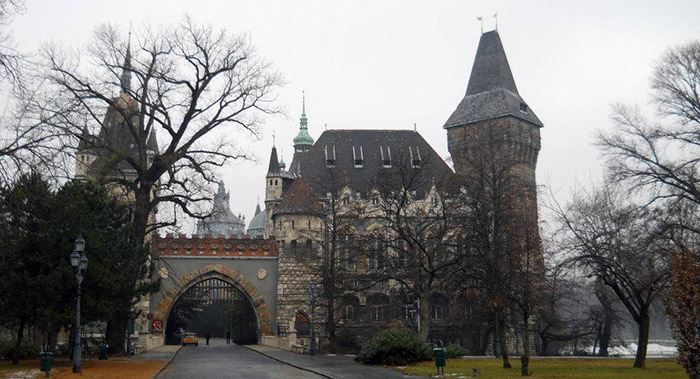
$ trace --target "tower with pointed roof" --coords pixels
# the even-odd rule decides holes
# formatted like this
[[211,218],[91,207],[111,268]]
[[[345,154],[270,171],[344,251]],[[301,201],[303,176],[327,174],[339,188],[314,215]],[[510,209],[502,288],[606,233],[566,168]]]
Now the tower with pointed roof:
[[464,173],[470,169],[470,162],[479,148],[483,146],[486,135],[496,136],[501,146],[500,151],[516,161],[531,183],[535,184],[535,171],[540,145],[540,130],[543,124],[519,94],[498,32],[494,30],[482,34],[480,40],[465,95],[445,124],[448,137],[448,147],[457,173]]
[[[82,132],[76,156],[75,178],[82,179],[88,177],[94,178],[115,175],[128,177],[136,174],[134,168],[129,165],[125,159],[115,159],[121,157],[131,157],[138,161],[139,149],[138,142],[134,136],[133,130],[140,130],[139,104],[132,96],[131,80],[132,66],[129,40],[125,53],[122,72],[119,78],[119,95],[113,99],[108,108],[97,136],[91,135],[87,129]],[[147,165],[151,164],[154,157],[159,151],[155,130],[151,128],[142,132],[148,134],[145,140]]]
[[292,162],[290,166],[289,171],[297,175],[301,175],[301,161],[314,144],[314,140],[308,132],[308,121],[305,110],[305,95],[303,92],[302,105],[302,113],[300,119],[300,123],[299,132],[293,140],[294,148],[294,154]]

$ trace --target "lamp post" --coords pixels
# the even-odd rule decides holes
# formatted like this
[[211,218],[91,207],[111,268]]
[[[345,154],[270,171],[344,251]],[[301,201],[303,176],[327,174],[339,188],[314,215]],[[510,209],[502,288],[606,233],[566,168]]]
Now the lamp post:
[[77,287],[74,334],[73,359],[73,373],[81,373],[81,352],[80,329],[80,309],[81,287],[82,280],[88,264],[88,259],[84,253],[85,242],[82,236],[78,236],[75,242],[74,250],[70,256],[70,261],[73,268],[78,286]]
[[316,348],[314,319],[315,297],[315,283],[313,280],[311,283],[310,294],[311,296],[310,301],[311,299],[311,306],[310,335],[311,339],[310,344],[310,355],[314,357]]

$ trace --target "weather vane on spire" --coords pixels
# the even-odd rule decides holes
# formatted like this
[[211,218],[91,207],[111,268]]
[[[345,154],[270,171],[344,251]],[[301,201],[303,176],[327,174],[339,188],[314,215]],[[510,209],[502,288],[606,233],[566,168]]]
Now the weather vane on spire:
[[493,17],[495,21],[495,31],[498,31],[498,25],[497,16],[497,12],[495,12],[493,16]]
[[482,16],[479,16],[475,18],[480,22],[481,33],[483,34],[483,21]]
[[276,134],[276,129],[273,129],[273,147],[277,146],[276,145],[276,139],[275,132]]

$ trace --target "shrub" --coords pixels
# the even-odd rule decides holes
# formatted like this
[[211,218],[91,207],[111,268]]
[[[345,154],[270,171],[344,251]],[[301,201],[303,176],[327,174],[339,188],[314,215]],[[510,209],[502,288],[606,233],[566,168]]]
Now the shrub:
[[447,358],[458,358],[462,356],[465,356],[470,354],[469,350],[459,345],[448,345],[446,348],[446,354]]
[[355,359],[361,363],[370,364],[400,365],[404,365],[415,362],[428,361],[432,359],[432,349],[413,332],[400,330],[390,330],[381,333],[365,343],[362,347],[361,351]]
[[[39,347],[25,340],[20,347],[20,360],[34,359],[38,359],[40,349]],[[13,354],[15,343],[14,341],[2,341],[0,344],[0,359],[5,360],[10,360],[13,358]]]

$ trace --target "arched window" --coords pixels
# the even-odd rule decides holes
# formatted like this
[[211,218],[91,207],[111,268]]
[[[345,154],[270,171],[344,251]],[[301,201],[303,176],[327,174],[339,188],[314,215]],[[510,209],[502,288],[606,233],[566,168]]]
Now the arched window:
[[310,336],[310,323],[309,319],[305,314],[301,312],[297,312],[295,318],[295,322],[294,326],[298,336],[302,337],[306,336]]

